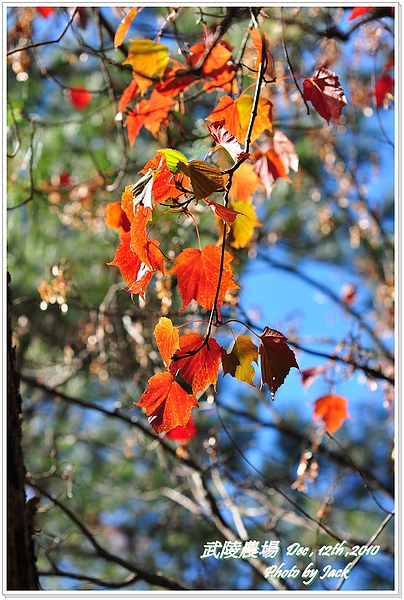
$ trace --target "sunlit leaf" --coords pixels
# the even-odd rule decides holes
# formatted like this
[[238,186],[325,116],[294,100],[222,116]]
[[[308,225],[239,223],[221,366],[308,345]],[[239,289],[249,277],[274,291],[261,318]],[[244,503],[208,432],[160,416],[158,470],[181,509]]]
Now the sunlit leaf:
[[254,233],[254,228],[259,226],[262,224],[256,219],[255,207],[242,201],[237,201],[232,204],[233,209],[239,213],[236,217],[231,229],[232,233],[232,237],[231,246],[237,249],[243,248],[247,245]]
[[[176,259],[170,273],[177,275],[178,288],[183,302],[181,312],[185,309],[188,304],[194,299],[202,306],[207,309],[213,308],[219,279],[221,260],[221,249],[214,245],[207,245],[202,250],[190,248],[186,248]],[[228,289],[238,289],[239,286],[234,282],[232,269],[230,264],[233,258],[226,250],[224,256],[223,272],[217,302],[217,308],[221,306],[225,295]]]
[[124,18],[123,18],[116,31],[114,39],[114,43],[115,49],[122,45],[128,31],[133,20],[137,14],[137,8],[131,8]]
[[[210,121],[220,121],[224,119],[225,123],[225,128],[239,140],[244,143],[250,121],[253,103],[253,98],[247,94],[242,94],[235,102],[228,96],[222,97],[218,105],[205,120]],[[272,131],[272,102],[266,98],[260,97],[257,109],[257,115],[255,119],[251,137],[251,141],[254,141],[263,131],[267,130]]]
[[178,328],[173,325],[171,319],[165,317],[161,317],[154,330],[154,334],[156,339],[157,345],[166,367],[167,369],[171,363],[171,358],[175,351],[180,348],[179,341],[179,335]]
[[106,217],[105,222],[107,226],[113,229],[122,229],[127,232],[130,230],[130,222],[126,214],[123,210],[121,206],[121,202],[110,202],[106,208]]
[[235,136],[224,127],[224,119],[220,121],[215,121],[206,125],[210,134],[214,141],[222,146],[231,156],[234,162],[239,162],[243,158],[248,158],[249,155],[243,149]]
[[[145,291],[152,278],[155,268],[149,269],[132,250],[130,241],[131,237],[130,232],[121,232],[121,242],[117,250],[113,261],[107,264],[118,267],[130,293],[135,294],[139,294],[145,301]],[[149,261],[156,265],[158,264],[160,270],[162,270],[162,263],[161,254],[158,248],[158,242],[155,240],[149,242]]]
[[196,434],[197,430],[193,417],[191,416],[186,426],[178,426],[168,432],[164,437],[165,439],[169,439],[180,443],[185,444],[191,440]]
[[[259,67],[262,61],[262,45],[263,47],[261,32],[257,29],[247,30],[250,34],[255,48],[257,52],[257,56],[254,65],[254,69],[258,72]],[[265,57],[264,61],[265,67],[264,75],[274,78],[275,74],[274,68],[275,66],[273,57],[269,50],[269,40],[267,32],[263,32],[262,35],[264,36],[265,44]]]
[[135,79],[132,80],[128,87],[124,91],[121,97],[118,108],[118,114],[122,115],[129,103],[136,98],[140,91],[139,87]]
[[[257,113],[254,123],[251,135],[251,142],[255,141],[261,133],[267,130],[271,132],[272,130],[272,103],[268,98],[260,97],[258,102]],[[238,138],[244,142],[248,130],[253,104],[253,98],[247,94],[243,94],[236,101],[239,117],[240,128]]]
[[313,417],[315,421],[320,418],[324,421],[325,428],[328,433],[332,434],[340,428],[346,419],[349,419],[348,406],[348,401],[346,398],[333,394],[329,394],[318,398],[315,402],[315,407]]
[[236,340],[230,353],[228,353],[222,348],[222,357],[223,373],[226,374],[228,373],[239,380],[254,386],[253,381],[255,371],[252,362],[258,363],[258,348],[247,335],[241,335]]
[[135,140],[141,128],[144,127],[150,131],[155,138],[160,128],[162,123],[167,117],[174,104],[174,100],[170,97],[161,95],[154,89],[151,96],[148,100],[142,99],[127,116],[126,121],[130,145],[133,146]]
[[173,149],[160,149],[156,152],[165,156],[167,166],[172,173],[177,173],[179,169],[178,165],[181,164],[188,165],[188,160],[183,153],[177,150]]
[[295,367],[299,369],[294,353],[286,343],[287,339],[282,333],[266,326],[263,332],[260,336],[261,342],[259,352],[261,359],[261,374],[262,378],[261,387],[266,383],[273,399],[276,391],[283,384],[285,379],[289,372],[291,367]]
[[202,199],[217,191],[224,189],[224,179],[220,170],[200,160],[192,160],[187,164],[187,169],[183,169],[183,172],[190,177],[192,187],[196,200]]
[[193,407],[198,407],[198,402],[193,394],[188,394],[175,380],[172,374],[168,372],[164,372],[155,375],[149,379],[148,386],[142,395],[139,402],[135,404],[145,409],[149,421],[156,433],[160,433],[164,431],[169,431],[178,426],[185,427],[189,421],[191,411]]
[[131,44],[127,58],[124,64],[132,65],[133,75],[139,86],[142,95],[152,84],[154,80],[162,77],[169,60],[169,51],[167,47],[162,44],[153,42],[152,40],[145,39],[143,40],[131,40]]
[[348,104],[343,90],[339,82],[338,76],[331,70],[322,66],[317,69],[313,77],[307,78],[303,81],[303,96],[305,101],[310,101],[319,114],[329,123],[332,118],[336,127],[337,126],[342,112],[342,108]]
[[233,172],[232,183],[229,194],[230,200],[234,202],[241,201],[250,204],[252,201],[252,197],[255,192],[260,180],[254,169],[254,165],[249,164],[244,162]]
[[209,338],[206,342],[202,336],[194,333],[190,333],[180,337],[180,348],[172,358],[170,369],[171,373],[176,374],[178,371],[182,377],[187,383],[191,385],[194,394],[205,389],[208,385],[212,384],[215,386],[217,380],[221,359],[221,349],[215,339]]
[[206,202],[211,208],[216,215],[229,225],[233,224],[238,214],[240,213],[233,209],[217,203],[210,201],[206,199]]

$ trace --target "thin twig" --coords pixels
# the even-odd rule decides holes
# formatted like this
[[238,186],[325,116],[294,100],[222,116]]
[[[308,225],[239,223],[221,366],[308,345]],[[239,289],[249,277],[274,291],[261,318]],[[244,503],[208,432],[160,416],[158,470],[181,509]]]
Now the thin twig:
[[41,42],[34,43],[18,47],[14,49],[7,52],[7,56],[11,55],[18,52],[25,51],[32,48],[36,48],[41,46],[54,44],[59,42],[63,38],[77,14],[78,8],[76,7],[73,11],[69,20],[67,24],[64,29],[59,36],[59,37],[53,40],[48,40]]
[[308,116],[310,113],[309,105],[305,99],[302,91],[297,81],[291,61],[289,55],[285,39],[284,25],[284,21],[283,6],[281,8],[282,37],[282,42],[286,59],[295,84],[302,98],[307,110]]

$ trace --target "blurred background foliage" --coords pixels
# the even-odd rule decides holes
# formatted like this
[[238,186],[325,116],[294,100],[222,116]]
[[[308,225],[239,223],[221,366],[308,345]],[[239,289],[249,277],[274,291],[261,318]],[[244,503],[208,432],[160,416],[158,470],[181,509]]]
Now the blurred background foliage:
[[[301,367],[324,366],[326,370],[312,386],[318,396],[334,389],[348,397],[351,417],[333,439],[308,417],[307,393],[298,374],[287,380],[272,404],[266,393],[220,377],[215,399],[210,389],[200,397],[196,435],[186,445],[156,436],[141,411],[135,407],[150,377],[161,368],[152,333],[160,315],[176,316],[180,307],[174,280],[155,278],[145,304],[127,294],[117,269],[107,265],[114,257],[119,235],[105,225],[106,205],[119,199],[158,147],[177,147],[190,158],[202,158],[211,145],[203,120],[217,104],[221,90],[201,94],[201,86],[190,88],[155,138],[143,128],[131,149],[123,122],[115,119],[120,96],[131,80],[131,66],[122,64],[130,39],[160,39],[177,59],[179,39],[187,47],[203,39],[203,27],[226,23],[225,36],[236,58],[251,22],[251,8],[209,7],[146,7],[136,16],[124,46],[115,51],[112,38],[127,9],[101,7],[55,8],[46,16],[33,7],[8,8],[7,143],[8,270],[11,276],[13,331],[22,383],[25,459],[28,476],[27,496],[42,495],[34,525],[41,587],[45,590],[158,589],[177,585],[194,590],[239,590],[306,589],[301,580],[265,580],[265,567],[274,563],[306,565],[304,559],[285,557],[286,546],[296,541],[313,549],[345,539],[352,545],[373,541],[382,547],[377,557],[362,557],[341,589],[345,590],[390,590],[394,588],[393,489],[393,370],[394,112],[391,92],[378,107],[373,92],[376,80],[394,53],[394,14],[385,6],[349,22],[350,9],[319,7],[254,7],[254,17],[268,34],[278,82],[264,91],[274,104],[274,125],[294,143],[300,164],[291,184],[278,180],[269,201],[259,187],[254,199],[261,224],[247,248],[235,251],[235,272],[244,288],[240,298],[228,298],[225,316],[242,316],[246,323],[279,328],[289,337]],[[337,128],[328,124],[312,109],[309,115],[289,71],[291,64],[298,80],[312,75],[319,64],[326,64],[337,73],[348,100]],[[282,553],[276,560],[199,559],[208,540],[281,541]],[[184,216],[160,219],[154,227],[168,254],[196,244],[194,227]],[[203,244],[219,241],[212,213],[195,208]],[[91,102],[82,111],[73,105],[69,93],[77,85],[91,92]],[[336,589],[338,578],[313,583],[311,590]],[[185,319],[206,318],[206,311],[191,305]],[[331,303],[326,314],[314,300],[316,292]],[[309,287],[313,306],[309,309],[298,285]],[[322,558],[317,563],[344,566],[348,560]],[[239,90],[255,82],[244,68]],[[341,284],[353,284],[354,297],[347,301]],[[247,45],[242,62],[252,64],[254,48]],[[152,577],[156,574],[171,580],[165,587]],[[153,576],[137,575],[136,567]]]

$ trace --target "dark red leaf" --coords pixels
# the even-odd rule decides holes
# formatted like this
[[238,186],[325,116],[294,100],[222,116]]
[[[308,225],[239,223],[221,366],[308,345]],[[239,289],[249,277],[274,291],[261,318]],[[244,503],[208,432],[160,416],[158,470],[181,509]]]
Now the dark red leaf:
[[329,123],[332,118],[335,125],[338,124],[343,106],[347,105],[347,101],[343,90],[339,82],[339,78],[334,72],[327,68],[322,66],[317,69],[313,77],[307,78],[303,81],[303,96],[305,101],[310,101],[319,114]]
[[266,383],[270,391],[272,398],[277,390],[283,383],[290,370],[291,366],[299,369],[295,356],[293,352],[286,343],[287,338],[279,331],[265,327],[263,333],[259,336],[261,340],[259,351],[261,358],[261,367],[262,377],[261,388]]
[[394,80],[391,76],[387,75],[382,75],[377,81],[375,85],[375,91],[376,103],[377,107],[382,106],[385,98],[387,94],[391,93],[394,88]]

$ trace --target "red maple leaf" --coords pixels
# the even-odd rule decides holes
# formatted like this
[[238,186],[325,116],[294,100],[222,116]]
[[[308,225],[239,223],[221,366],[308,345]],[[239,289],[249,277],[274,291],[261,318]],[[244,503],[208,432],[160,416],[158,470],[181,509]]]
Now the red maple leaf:
[[69,90],[68,91],[68,96],[73,106],[79,110],[83,110],[84,111],[92,99],[92,94],[83,86],[76,86]]
[[[194,299],[202,306],[207,309],[212,309],[214,305],[219,278],[221,263],[221,248],[214,245],[207,245],[202,250],[190,248],[186,248],[176,259],[170,273],[177,275],[178,287],[183,303],[181,313],[187,306]],[[224,259],[223,270],[217,302],[217,308],[219,309],[224,299],[224,297],[228,289],[237,289],[240,287],[233,281],[233,276],[232,269],[230,264],[233,258],[229,252],[225,251]]]
[[313,416],[314,420],[321,418],[324,423],[326,431],[331,434],[338,430],[346,419],[349,419],[349,414],[347,408],[348,400],[338,395],[329,394],[318,398],[315,402],[315,408]]
[[385,98],[387,94],[391,93],[394,88],[394,80],[391,76],[387,75],[381,75],[378,79],[375,85],[375,91],[376,103],[377,107],[382,106]]
[[233,224],[237,216],[240,212],[220,204],[210,201],[207,199],[204,201],[210,206],[212,210],[215,214],[229,225]]
[[193,417],[191,416],[186,426],[178,426],[168,432],[164,437],[171,440],[176,441],[182,444],[185,444],[191,440],[196,434],[197,430]]
[[54,8],[52,7],[35,7],[37,12],[42,16],[46,18],[47,18],[54,12]]
[[356,7],[352,9],[352,10],[348,20],[353,20],[369,12],[375,8],[376,7]]
[[332,118],[336,127],[338,124],[343,106],[347,105],[347,101],[343,90],[339,82],[338,76],[328,68],[321,66],[316,71],[312,78],[306,78],[303,82],[303,95],[305,102],[310,101],[319,114],[329,123]]
[[193,394],[188,394],[175,380],[173,375],[168,372],[164,372],[155,375],[149,379],[148,386],[142,395],[139,402],[135,404],[144,408],[148,417],[149,422],[157,433],[171,430],[178,426],[184,427],[188,424],[192,408],[198,406],[198,402]]
[[179,372],[183,379],[191,385],[194,394],[205,389],[211,382],[214,386],[217,380],[220,366],[222,351],[215,339],[209,338],[206,342],[202,336],[194,333],[190,333],[180,337],[180,349],[173,355],[170,369],[171,373],[175,374]]
[[263,333],[259,336],[261,340],[259,351],[261,358],[261,369],[262,377],[261,388],[266,383],[270,391],[272,398],[277,390],[283,383],[290,370],[291,366],[299,369],[295,356],[293,352],[286,343],[287,338],[279,331],[265,327]]
[[230,155],[235,163],[238,163],[241,159],[245,159],[249,157],[249,154],[243,150],[237,138],[224,127],[225,119],[219,121],[215,121],[206,125],[210,134],[214,141],[222,146]]

